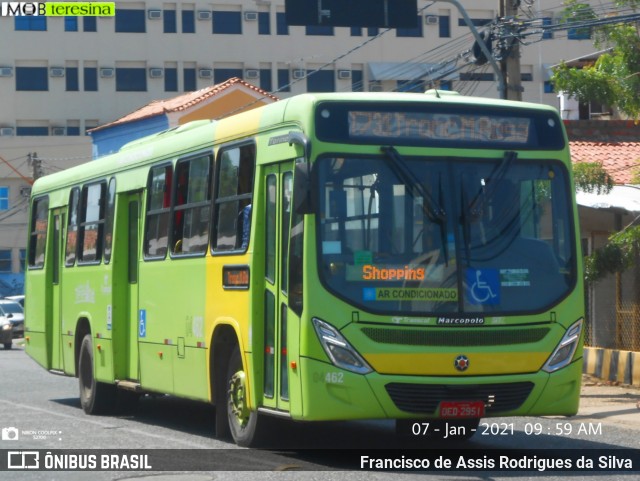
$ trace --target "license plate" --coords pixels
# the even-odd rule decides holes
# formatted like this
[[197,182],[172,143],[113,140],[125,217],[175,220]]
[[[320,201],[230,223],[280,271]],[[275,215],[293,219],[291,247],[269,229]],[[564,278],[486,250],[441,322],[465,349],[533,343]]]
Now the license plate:
[[485,416],[484,401],[441,401],[439,408],[439,416],[442,418],[479,418]]

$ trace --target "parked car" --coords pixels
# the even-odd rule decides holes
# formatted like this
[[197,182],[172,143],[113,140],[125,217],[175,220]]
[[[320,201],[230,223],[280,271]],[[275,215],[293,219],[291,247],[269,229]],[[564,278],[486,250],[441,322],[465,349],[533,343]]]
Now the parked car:
[[13,296],[6,296],[4,299],[12,300],[19,303],[24,309],[24,303],[25,295],[15,295]]
[[5,349],[11,349],[12,345],[12,340],[15,338],[20,338],[24,336],[24,312],[21,305],[17,302],[12,300],[0,299],[0,342],[3,344]]

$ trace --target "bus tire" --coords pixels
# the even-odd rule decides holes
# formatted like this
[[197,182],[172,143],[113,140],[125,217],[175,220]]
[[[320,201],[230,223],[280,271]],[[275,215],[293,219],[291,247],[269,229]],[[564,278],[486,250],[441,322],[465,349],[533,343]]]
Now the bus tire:
[[10,342],[8,343],[4,343],[4,349],[6,350],[10,350],[12,347],[12,343]]
[[105,414],[110,412],[115,408],[116,392],[116,386],[96,381],[94,375],[94,363],[91,334],[86,334],[82,341],[79,354],[78,365],[78,372],[80,399],[81,405],[85,413],[90,414]]
[[246,404],[246,379],[239,347],[236,345],[230,357],[225,382],[225,401],[223,405],[218,405],[216,409],[222,410],[224,406],[230,432],[233,439],[238,446],[247,447],[255,446],[259,442],[258,429],[258,415],[257,411],[250,411]]

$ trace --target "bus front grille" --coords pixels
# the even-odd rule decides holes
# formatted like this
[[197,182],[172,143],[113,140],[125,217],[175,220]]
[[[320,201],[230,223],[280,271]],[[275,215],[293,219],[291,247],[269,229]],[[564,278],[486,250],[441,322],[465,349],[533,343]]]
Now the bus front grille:
[[435,414],[440,401],[483,401],[487,412],[500,412],[513,410],[518,408],[524,403],[535,386],[530,382],[518,382],[516,383],[489,384],[483,385],[446,385],[395,383],[390,383],[385,386],[387,392],[398,409],[407,412],[425,414]]
[[543,339],[548,333],[550,329],[546,327],[524,329],[521,327],[505,329],[495,329],[491,328],[477,329],[472,328],[452,330],[445,330],[441,328],[434,330],[401,329],[383,328],[372,328],[366,327],[361,330],[372,341],[383,344],[390,344],[420,346],[494,346],[535,343]]

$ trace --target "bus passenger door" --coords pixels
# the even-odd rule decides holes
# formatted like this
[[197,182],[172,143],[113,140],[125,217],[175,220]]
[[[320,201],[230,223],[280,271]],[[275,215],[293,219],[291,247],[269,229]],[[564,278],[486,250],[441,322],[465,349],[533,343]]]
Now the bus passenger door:
[[[52,272],[51,276],[52,282],[51,324],[47,331],[51,337],[47,344],[51,346],[49,365],[51,369],[57,369],[64,370],[63,344],[62,333],[62,304],[61,300],[62,286],[61,270],[62,256],[62,251],[65,220],[65,213],[64,209],[57,209],[53,211],[53,233],[51,258],[52,264]],[[73,367],[69,366],[68,372],[73,372]]]
[[265,199],[260,204],[264,206],[264,212],[259,214],[265,221],[265,274],[264,307],[264,347],[263,351],[264,373],[264,407],[289,412],[289,403],[288,340],[291,330],[288,324],[287,287],[287,253],[291,206],[290,202],[293,185],[293,161],[266,167],[265,187],[264,191]]
[[[138,338],[140,329],[138,307],[138,266],[140,251],[140,228],[141,192],[126,192],[120,196],[117,209],[116,248],[119,252],[114,253],[121,261],[114,268],[114,277],[123,280],[119,284],[124,287],[114,297],[114,332],[114,336],[117,336],[117,343],[121,346],[119,350],[122,354],[118,358],[122,364],[119,367],[119,377],[129,380],[140,380],[139,367]],[[123,322],[119,327],[115,324],[119,321]]]

